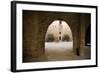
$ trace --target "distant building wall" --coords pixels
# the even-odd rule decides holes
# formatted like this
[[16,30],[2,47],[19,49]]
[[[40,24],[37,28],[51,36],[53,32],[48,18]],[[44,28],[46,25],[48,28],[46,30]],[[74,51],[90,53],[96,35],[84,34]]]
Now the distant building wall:
[[[69,38],[71,42],[72,40],[72,33],[70,28],[66,22],[62,20],[60,25],[60,20],[54,20],[49,26],[47,31],[46,34],[46,40],[48,38],[48,34],[52,34],[54,36],[55,40],[58,39],[56,40],[63,41],[63,37],[67,35]],[[61,39],[58,38],[61,37]]]

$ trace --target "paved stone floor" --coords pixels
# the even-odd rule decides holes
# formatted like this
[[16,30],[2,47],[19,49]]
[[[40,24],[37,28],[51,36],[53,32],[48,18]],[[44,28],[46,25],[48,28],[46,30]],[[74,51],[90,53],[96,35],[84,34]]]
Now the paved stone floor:
[[46,42],[45,45],[45,51],[44,55],[42,55],[36,58],[30,58],[25,61],[28,62],[39,62],[52,61],[60,61],[73,60],[83,60],[84,58],[85,57],[77,56],[77,55],[73,53],[73,49],[72,49],[73,47],[73,43],[71,42]]
[[45,53],[47,57],[48,60],[60,60],[58,61],[63,60],[76,60],[79,59],[77,60],[81,59],[82,59],[82,58],[78,56],[73,53],[73,48],[72,50],[73,46],[73,42],[46,42],[45,45]]

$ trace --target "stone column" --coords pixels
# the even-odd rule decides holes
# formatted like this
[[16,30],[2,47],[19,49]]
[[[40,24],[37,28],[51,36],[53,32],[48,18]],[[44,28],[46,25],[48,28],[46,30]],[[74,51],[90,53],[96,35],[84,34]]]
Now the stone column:
[[85,27],[86,23],[85,19],[85,15],[84,14],[80,16],[80,20],[81,18],[80,23],[80,55],[83,56],[85,55],[84,51],[85,47]]
[[42,43],[44,43],[40,40],[42,40],[42,32],[38,30],[42,28],[39,27],[38,15],[37,12],[28,11],[24,11],[26,12],[23,12],[23,61],[30,61],[30,59],[36,58],[42,56],[44,52],[44,47]]

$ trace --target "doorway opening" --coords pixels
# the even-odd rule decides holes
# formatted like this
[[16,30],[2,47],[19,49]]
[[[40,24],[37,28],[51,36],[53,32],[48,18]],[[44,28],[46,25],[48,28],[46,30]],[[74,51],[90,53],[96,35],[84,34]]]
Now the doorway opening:
[[52,22],[49,26],[46,33],[45,38],[45,53],[49,61],[50,60],[69,60],[73,58],[73,54],[72,56],[73,52],[72,53],[73,49],[73,41],[72,32],[69,26],[65,21],[61,20],[56,20]]

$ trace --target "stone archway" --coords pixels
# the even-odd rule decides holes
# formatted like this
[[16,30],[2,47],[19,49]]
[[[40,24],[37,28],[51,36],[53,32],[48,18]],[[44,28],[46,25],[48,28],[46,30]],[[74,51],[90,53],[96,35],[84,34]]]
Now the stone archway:
[[[69,26],[65,21],[61,20],[54,20],[48,27],[47,31],[45,35],[45,53],[49,61],[50,60],[64,60],[71,59],[71,58],[73,54],[72,55],[73,51],[72,53],[73,49],[73,39],[72,32]],[[70,54],[70,58],[69,56]]]
[[87,24],[90,24],[90,15],[88,14],[73,13],[65,12],[58,12],[42,11],[35,11],[27,10],[23,10],[23,62],[27,62],[34,61],[33,59],[36,59],[37,61],[37,57],[39,60],[41,56],[44,56],[45,52],[45,35],[48,28],[51,23],[55,20],[59,20],[59,18],[64,21],[67,22],[72,32],[73,38],[73,51],[75,54],[76,56],[76,48],[79,48],[80,51],[79,52],[81,53],[82,57],[85,53],[84,54],[85,42],[84,38],[85,36],[85,29],[87,26]]
[[[79,41],[75,39],[77,39],[79,38],[78,34],[80,33],[76,32],[79,30],[75,28],[78,26],[73,27],[73,25],[66,16],[66,18],[63,18],[61,15],[61,19],[66,22],[68,23],[68,25],[70,28],[72,32],[73,38],[73,51],[75,55],[76,53],[76,48],[79,47]],[[41,24],[44,25],[45,29],[43,29],[44,34],[43,35],[44,42],[43,40],[44,44],[45,42],[45,37],[46,31],[47,31],[50,24],[55,20],[59,20],[60,19],[56,16],[53,16],[43,19],[47,21],[45,21]],[[67,21],[67,19],[68,19],[68,20]],[[70,23],[71,23],[71,24],[70,25]],[[76,29],[76,30],[75,31],[75,29]],[[45,47],[45,44],[44,45]]]

